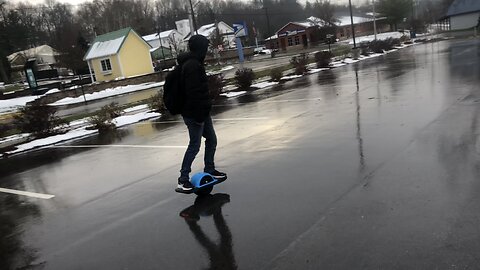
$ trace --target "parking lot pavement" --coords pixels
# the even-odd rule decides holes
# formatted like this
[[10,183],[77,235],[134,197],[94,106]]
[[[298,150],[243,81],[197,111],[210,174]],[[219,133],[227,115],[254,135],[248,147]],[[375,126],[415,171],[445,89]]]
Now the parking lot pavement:
[[[475,268],[479,250],[478,212],[480,185],[478,135],[480,40],[448,41],[414,46],[404,50],[336,69],[304,77],[273,88],[216,103],[212,116],[219,140],[216,158],[218,169],[228,172],[228,180],[214,188],[211,196],[180,195],[174,192],[180,163],[187,141],[186,129],[179,119],[159,119],[134,125],[109,135],[91,138],[14,157],[0,161],[0,188],[55,196],[48,199],[0,192],[2,231],[0,238],[0,264],[15,269],[29,265],[33,269],[358,269],[414,269]],[[194,172],[202,169],[202,151],[194,166]]]

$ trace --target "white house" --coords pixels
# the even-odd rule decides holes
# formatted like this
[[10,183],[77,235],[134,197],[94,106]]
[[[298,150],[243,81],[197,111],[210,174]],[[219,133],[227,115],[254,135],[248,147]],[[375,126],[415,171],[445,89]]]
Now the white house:
[[450,20],[450,24],[451,30],[459,30],[472,28],[480,24],[480,0],[455,0],[450,6],[446,15]]
[[34,59],[36,60],[36,66],[38,70],[47,70],[53,68],[57,62],[55,58],[59,53],[54,49],[48,45],[42,45],[37,47],[13,53],[7,56],[7,60],[8,60],[12,69],[12,76],[19,79],[20,78],[25,77],[24,68],[25,63],[29,60]]
[[[233,27],[229,26],[229,25],[221,21],[217,23],[218,30],[219,32],[223,37],[226,47],[231,47],[229,48],[235,47],[235,39]],[[213,36],[216,30],[215,22],[210,24],[204,25],[198,28],[195,34],[197,33],[206,37],[209,39]],[[191,37],[190,33],[185,36],[184,41],[186,42]]]
[[160,40],[158,34],[158,33],[148,35],[141,37],[151,46],[155,49],[161,47],[167,48],[175,54],[177,54],[180,52],[185,51],[185,46],[183,42],[183,35],[177,30],[173,29],[173,30],[164,31],[160,33]]

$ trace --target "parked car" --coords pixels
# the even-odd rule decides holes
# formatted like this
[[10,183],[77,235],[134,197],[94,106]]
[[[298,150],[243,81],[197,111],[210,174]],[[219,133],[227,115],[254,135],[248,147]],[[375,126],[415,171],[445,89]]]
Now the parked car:
[[263,47],[260,47],[254,48],[254,54],[263,54],[261,52],[266,49],[266,48],[262,46]]

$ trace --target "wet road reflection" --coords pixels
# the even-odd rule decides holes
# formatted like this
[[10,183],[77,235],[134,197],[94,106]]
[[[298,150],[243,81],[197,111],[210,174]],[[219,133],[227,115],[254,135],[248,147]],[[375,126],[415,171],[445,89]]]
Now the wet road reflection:
[[[23,240],[23,232],[22,228],[24,224],[33,219],[40,217],[41,214],[38,206],[33,203],[24,200],[20,197],[15,195],[0,195],[0,269],[10,270],[19,269],[37,269],[32,267],[32,264],[37,258],[37,251],[32,247],[26,246]],[[37,266],[41,265],[43,263],[37,263]]]
[[[254,91],[237,98],[218,99],[212,116],[226,121],[214,121],[219,140],[217,164],[231,175],[231,181],[215,189],[230,194],[242,203],[229,203],[230,196],[222,193],[200,198],[177,195],[173,190],[183,149],[155,148],[155,146],[175,146],[188,144],[185,126],[178,117],[167,116],[126,127],[114,133],[69,143],[62,149],[46,149],[0,161],[0,187],[54,194],[56,198],[47,202],[27,201],[41,209],[41,215],[22,207],[28,203],[19,199],[6,203],[4,194],[0,194],[1,222],[6,219],[5,235],[14,235],[13,241],[3,238],[3,246],[13,246],[10,256],[1,257],[5,264],[14,267],[32,263],[20,258],[35,257],[33,264],[46,261],[46,269],[135,269],[288,269],[358,269],[367,266],[377,269],[445,269],[454,264],[472,268],[477,267],[475,255],[480,249],[478,222],[480,199],[480,167],[479,163],[480,143],[479,41],[469,40],[416,45],[397,52],[290,81],[272,88]],[[113,144],[120,147],[67,148],[73,146]],[[199,157],[195,171],[203,168]]]
[[355,92],[356,114],[356,137],[358,142],[358,146],[360,159],[360,171],[362,172],[365,168],[365,160],[362,135],[361,134],[361,116],[360,95],[360,90],[358,74],[358,70],[356,68],[355,70],[356,92]]
[[[209,257],[210,266],[205,269],[218,270],[226,270],[237,269],[235,258],[233,251],[233,244],[232,235],[225,219],[222,213],[222,208],[226,203],[230,202],[230,196],[227,194],[218,193],[197,197],[193,205],[181,211],[180,215],[185,221],[196,240],[205,250]],[[213,237],[209,237],[202,229],[199,221],[202,218],[212,217],[220,238],[217,244]]]

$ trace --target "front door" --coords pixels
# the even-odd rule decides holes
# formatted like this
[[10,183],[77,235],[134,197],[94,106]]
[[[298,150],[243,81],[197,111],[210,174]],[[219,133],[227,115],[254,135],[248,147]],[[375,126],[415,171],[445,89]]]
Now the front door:
[[280,46],[282,51],[285,51],[286,49],[286,42],[285,38],[281,38],[280,41]]

